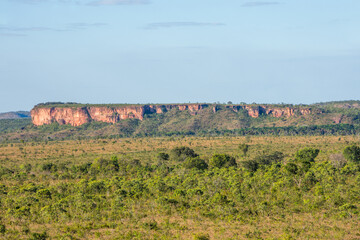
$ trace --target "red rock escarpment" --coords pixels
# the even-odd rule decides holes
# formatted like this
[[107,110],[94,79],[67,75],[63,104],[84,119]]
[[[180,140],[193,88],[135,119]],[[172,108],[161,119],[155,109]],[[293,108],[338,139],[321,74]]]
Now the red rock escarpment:
[[115,123],[121,120],[134,118],[136,119],[143,120],[144,115],[147,113],[163,113],[175,108],[181,111],[189,110],[190,114],[194,115],[202,109],[209,105],[204,104],[184,104],[180,105],[138,105],[134,106],[132,105],[116,107],[99,106],[75,107],[36,107],[31,110],[32,123],[37,126],[47,124],[51,124],[52,122],[56,122],[60,124],[69,124],[73,126],[78,126],[93,121],[98,121],[102,122]]
[[74,126],[79,126],[90,121],[91,120],[86,109],[87,108],[37,108],[32,110],[31,111],[31,115],[33,124],[38,126],[40,125],[49,124],[55,121],[59,123],[60,124],[70,124]]
[[[188,111],[192,115],[197,115],[202,109],[210,107],[208,104],[169,104],[167,105],[135,105],[113,106],[95,106],[90,105],[83,107],[36,107],[31,110],[32,123],[37,126],[56,122],[60,124],[69,124],[74,126],[78,126],[93,121],[98,121],[102,122],[115,123],[121,120],[134,118],[135,119],[143,120],[145,114],[161,114],[176,108],[181,111]],[[275,107],[263,105],[229,105],[225,107],[237,112],[241,109],[245,109],[250,117],[257,118],[261,115],[271,115],[274,117],[290,117],[296,115],[307,115],[311,113],[311,109],[286,107]],[[215,113],[221,109],[216,105],[211,109]]]
[[277,118],[282,117],[289,117],[297,115],[307,115],[311,113],[311,109],[307,108],[301,109],[289,107],[282,107],[262,106],[254,106],[244,105],[242,106],[236,105],[232,106],[227,106],[227,108],[231,108],[233,111],[237,112],[241,109],[246,109],[247,112],[250,117],[257,118],[261,115],[272,115],[272,116]]

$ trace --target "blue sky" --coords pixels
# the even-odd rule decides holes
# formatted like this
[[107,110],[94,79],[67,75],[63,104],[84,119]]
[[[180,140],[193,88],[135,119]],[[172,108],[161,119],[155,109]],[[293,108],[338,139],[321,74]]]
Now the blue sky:
[[356,0],[278,0],[260,1],[238,0],[46,0],[0,0],[0,112],[16,110],[30,110],[36,103],[52,101],[91,103],[148,103],[213,102],[282,103],[310,103],[334,100],[359,99],[360,81],[360,1]]

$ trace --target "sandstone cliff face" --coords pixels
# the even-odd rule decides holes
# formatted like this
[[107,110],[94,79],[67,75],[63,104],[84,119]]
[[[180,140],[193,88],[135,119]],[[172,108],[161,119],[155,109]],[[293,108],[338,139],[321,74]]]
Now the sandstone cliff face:
[[133,105],[119,107],[95,106],[91,106],[79,108],[75,107],[51,107],[35,108],[31,110],[32,121],[34,125],[38,126],[46,124],[51,124],[52,122],[56,122],[60,124],[69,124],[73,126],[78,126],[92,121],[96,121],[114,123],[124,119],[133,119],[131,118],[142,120],[145,114],[150,114],[154,113],[161,114],[175,108],[181,111],[188,110],[190,114],[194,115],[202,109],[209,105],[204,104],[186,104],[182,105],[153,105],[131,106]]
[[[83,107],[36,107],[31,110],[32,123],[37,126],[56,122],[60,124],[69,124],[74,126],[78,126],[93,121],[98,121],[102,122],[115,123],[121,120],[134,118],[135,119],[143,120],[145,114],[162,114],[173,109],[176,109],[180,111],[187,111],[192,115],[198,114],[201,110],[209,107],[208,104],[169,104],[165,105],[127,105],[114,107],[108,106],[91,106],[91,105]],[[282,107],[284,108],[261,105],[227,105],[226,108],[229,108],[236,112],[242,109],[246,110],[249,116],[253,118],[257,118],[262,115],[271,115],[274,117],[289,117],[297,115],[307,115],[312,113],[311,109],[302,108]],[[215,113],[221,109],[216,105],[212,105],[212,111]]]
[[231,109],[235,112],[237,112],[241,109],[245,109],[250,117],[257,118],[261,115],[272,115],[272,116],[277,118],[284,117],[289,117],[299,115],[307,115],[311,113],[311,109],[307,108],[301,109],[289,107],[283,107],[285,108],[278,107],[264,106],[266,105],[258,106],[238,105],[231,105],[225,107]]
[[90,119],[87,110],[84,108],[37,108],[32,110],[31,111],[31,115],[33,124],[38,126],[40,125],[49,124],[53,122],[57,122],[60,124],[70,124],[74,126],[79,126],[90,121]]
[[87,107],[88,112],[90,116],[93,121],[99,121],[104,122],[115,123],[119,121],[120,120],[126,119],[135,118],[142,120],[144,115],[145,110],[145,106],[129,106],[127,107],[117,107],[113,108],[107,107]]

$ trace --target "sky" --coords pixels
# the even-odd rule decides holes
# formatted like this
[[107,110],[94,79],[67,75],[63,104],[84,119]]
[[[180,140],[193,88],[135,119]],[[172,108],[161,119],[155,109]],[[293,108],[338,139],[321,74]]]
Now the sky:
[[186,103],[190,102],[277,103],[307,104],[319,102],[341,100],[359,100],[360,80],[360,0],[252,0],[16,0],[0,0],[0,112],[30,110],[35,104],[47,102],[112,103]]

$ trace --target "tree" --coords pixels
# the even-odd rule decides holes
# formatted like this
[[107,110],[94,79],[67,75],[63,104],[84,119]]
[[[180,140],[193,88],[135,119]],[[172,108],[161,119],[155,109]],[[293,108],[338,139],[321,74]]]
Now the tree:
[[239,147],[240,150],[245,157],[246,157],[248,151],[250,146],[248,144],[242,143],[244,144],[240,144]]
[[169,154],[163,152],[160,152],[160,154],[159,152],[157,156],[158,160],[169,160]]
[[211,168],[215,168],[232,167],[236,167],[237,165],[235,158],[227,154],[214,154],[210,160],[209,164]]
[[195,153],[196,152],[192,149],[188,147],[182,146],[184,147],[177,147],[175,148],[171,151],[175,159],[179,161],[184,161],[186,158],[191,157],[191,158],[198,157],[199,155]]
[[246,169],[251,172],[256,172],[259,167],[259,166],[258,162],[252,159],[252,160],[243,161],[242,164],[242,166]]
[[300,150],[295,153],[295,162],[300,164],[298,165],[302,166],[299,168],[303,171],[301,172],[307,172],[310,168],[312,163],[315,162],[315,159],[319,153],[320,150],[319,149],[309,148],[307,147]]
[[350,145],[352,146],[348,146],[344,149],[343,154],[346,160],[353,162],[357,162],[356,163],[360,162],[360,147],[355,145]]
[[319,149],[310,148],[306,147],[308,148],[304,148],[296,152],[295,157],[295,159],[299,162],[314,162],[315,160],[315,159],[319,153]]
[[260,165],[270,165],[274,163],[278,163],[282,161],[284,158],[284,154],[282,152],[276,151],[274,152],[269,154],[265,154],[258,156],[254,159]]
[[193,169],[195,168],[200,170],[204,170],[208,168],[208,164],[202,159],[199,157],[189,157],[184,161],[183,166],[188,169]]
[[281,152],[277,151],[269,154],[265,154],[258,156],[253,159],[245,161],[242,162],[242,166],[246,169],[252,172],[258,171],[257,170],[258,168],[262,166],[272,165],[274,163],[278,163],[282,161],[284,157],[284,154]]

